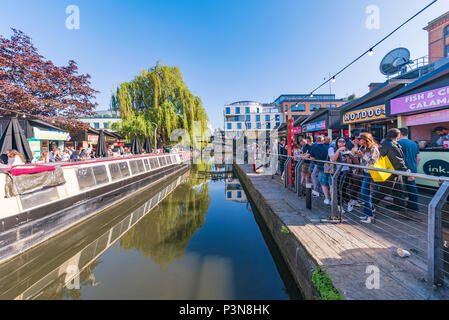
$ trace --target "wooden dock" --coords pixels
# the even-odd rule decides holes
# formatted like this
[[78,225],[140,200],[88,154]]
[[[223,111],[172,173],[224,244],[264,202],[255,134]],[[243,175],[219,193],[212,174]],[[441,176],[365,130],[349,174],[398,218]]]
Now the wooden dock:
[[[443,287],[438,288],[426,282],[426,239],[425,227],[422,226],[425,219],[404,220],[402,230],[406,237],[399,232],[400,224],[389,225],[387,215],[378,218],[375,225],[366,225],[359,222],[359,213],[344,214],[342,223],[329,220],[329,207],[317,201],[313,202],[312,210],[306,209],[304,200],[300,199],[295,193],[284,188],[283,182],[277,177],[252,173],[252,165],[234,165],[235,170],[248,196],[263,217],[297,282],[306,298],[316,298],[318,293],[311,280],[313,271],[318,268],[325,269],[331,277],[334,286],[339,289],[345,299],[365,300],[404,299],[449,299],[449,290]],[[417,249],[413,249],[410,258],[400,258],[396,252],[397,248],[408,249],[404,245],[405,238],[415,244]],[[372,284],[373,266],[379,270],[379,289],[374,288],[366,283]],[[284,224],[291,232],[287,235],[281,231]]]

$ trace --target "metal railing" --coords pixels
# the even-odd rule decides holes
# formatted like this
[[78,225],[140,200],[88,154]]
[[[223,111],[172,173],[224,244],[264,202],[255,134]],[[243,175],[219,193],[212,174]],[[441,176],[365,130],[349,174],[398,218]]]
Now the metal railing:
[[[276,167],[275,174],[281,175],[284,169],[284,186],[291,189],[300,197],[306,197],[306,208],[311,209],[312,203],[320,209],[330,211],[330,220],[343,221],[370,229],[401,245],[401,249],[405,249],[424,264],[427,271],[427,280],[431,283],[438,285],[449,285],[449,178],[421,174],[368,167],[360,165],[328,161],[304,159],[295,159],[290,156],[271,154],[269,159]],[[314,186],[310,180],[312,172],[307,171],[308,179],[301,179],[302,167],[308,161],[315,166],[322,165],[326,163],[335,165],[335,170],[333,174],[323,175],[331,179],[333,188],[329,195],[331,200],[330,205],[322,205],[317,199],[323,196],[317,196],[319,190],[314,189],[315,198],[313,202],[311,193]],[[370,170],[392,174],[385,182],[375,182],[371,179]],[[419,185],[419,190],[415,183],[409,182],[410,177],[416,179],[438,182],[439,187],[435,188]],[[370,213],[374,216],[369,224],[356,215]],[[292,167],[294,182],[288,173],[290,163],[295,163]]]

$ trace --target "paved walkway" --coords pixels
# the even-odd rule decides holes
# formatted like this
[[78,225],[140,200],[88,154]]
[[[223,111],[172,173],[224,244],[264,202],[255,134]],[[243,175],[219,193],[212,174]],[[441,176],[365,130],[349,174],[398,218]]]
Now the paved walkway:
[[[244,171],[255,189],[261,194],[273,211],[290,230],[304,247],[317,265],[326,269],[331,276],[334,284],[341,292],[346,299],[449,299],[448,290],[443,288],[436,289],[425,281],[426,271],[425,258],[426,254],[425,229],[421,224],[425,219],[414,221],[404,219],[402,231],[407,227],[409,240],[414,242],[417,249],[413,248],[411,257],[401,258],[396,253],[398,246],[404,248],[403,237],[397,237],[400,233],[388,224],[388,216],[378,217],[376,225],[366,225],[359,222],[358,213],[344,214],[342,223],[330,221],[328,217],[330,212],[329,207],[324,205],[321,200],[314,200],[311,211],[305,208],[305,201],[299,198],[295,193],[284,188],[283,183],[278,177],[265,176],[253,173],[251,165],[238,165]],[[370,274],[366,273],[368,266],[376,266],[380,271],[380,289],[367,289],[366,282]]]

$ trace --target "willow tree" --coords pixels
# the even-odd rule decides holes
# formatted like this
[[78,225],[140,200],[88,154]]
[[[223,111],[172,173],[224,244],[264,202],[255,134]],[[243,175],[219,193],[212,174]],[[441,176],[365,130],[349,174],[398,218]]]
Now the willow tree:
[[173,130],[178,129],[184,129],[189,133],[191,141],[193,141],[193,130],[195,121],[199,121],[201,125],[201,135],[205,134],[207,130],[207,116],[200,98],[192,94],[184,82],[180,68],[165,66],[158,63],[149,70],[144,70],[130,82],[126,82],[119,85],[112,97],[111,102],[113,109],[120,111],[122,122],[116,129],[124,135],[129,138],[137,134],[142,137],[149,136],[153,142],[154,124],[157,124],[157,139],[162,144],[167,143]]

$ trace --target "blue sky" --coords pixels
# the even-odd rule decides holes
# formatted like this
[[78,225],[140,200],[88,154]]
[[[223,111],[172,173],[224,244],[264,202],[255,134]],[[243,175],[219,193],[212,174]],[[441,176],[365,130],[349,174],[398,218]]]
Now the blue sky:
[[[270,1],[266,0],[138,1],[98,0],[94,1],[70,0],[10,1],[2,0],[0,4],[0,35],[11,36],[10,26],[19,29],[31,36],[40,53],[58,65],[65,65],[70,58],[78,62],[80,71],[92,75],[92,87],[101,92],[97,97],[100,109],[108,109],[112,90],[120,83],[130,80],[143,69],[151,68],[159,60],[166,65],[179,66],[191,91],[201,97],[213,127],[223,127],[222,109],[225,104],[240,100],[272,101],[282,93],[308,93],[322,82],[324,77],[337,71],[431,1],[427,0],[286,0]],[[380,59],[391,49],[401,46],[410,48],[412,59],[427,55],[427,32],[421,29],[431,20],[449,10],[449,0],[440,0],[379,46],[372,57],[365,57],[342,74],[332,86],[332,92],[341,98],[355,92],[359,96],[367,92],[369,83],[386,80],[379,72]],[[77,5],[80,10],[80,30],[68,30],[65,26],[66,15],[65,10],[68,5]],[[366,29],[365,22],[368,16],[366,9],[371,4],[380,8],[380,29]],[[329,93],[329,86],[325,86],[317,93]]]

